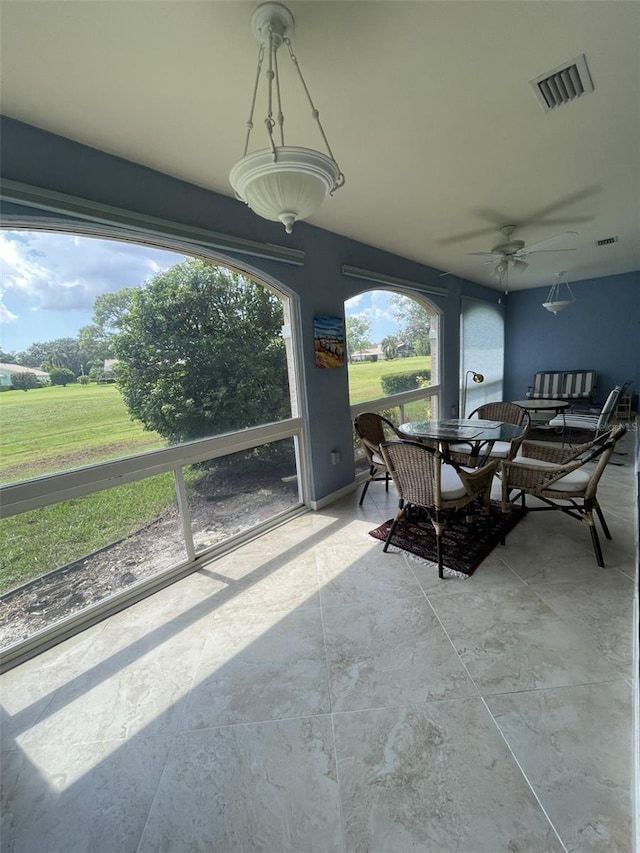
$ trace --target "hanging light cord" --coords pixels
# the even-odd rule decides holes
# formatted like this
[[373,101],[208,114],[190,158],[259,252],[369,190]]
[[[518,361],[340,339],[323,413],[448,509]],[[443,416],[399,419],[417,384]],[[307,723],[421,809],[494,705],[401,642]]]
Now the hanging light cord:
[[[293,51],[290,39],[286,38],[280,39],[279,34],[274,38],[273,30],[269,27],[269,65],[266,73],[268,84],[268,109],[265,123],[270,149],[277,160],[277,147],[273,138],[273,130],[276,124],[273,118],[273,83],[275,79],[277,108],[277,123],[280,129],[281,146],[285,146],[284,129],[284,113],[283,115],[277,52],[280,40],[284,41],[288,48],[291,59],[295,67],[311,108],[311,115],[316,122],[329,156],[336,163],[335,159],[319,116],[319,111],[315,106],[303,76],[298,60]],[[247,130],[243,156],[247,157],[251,132],[254,126],[253,121],[259,85],[265,53],[265,42],[259,46],[257,69],[252,97],[249,117],[246,124]],[[330,196],[345,183],[345,176],[340,169],[336,183],[330,191]]]
[[[337,163],[332,151],[322,124],[320,120],[319,111],[315,106],[303,76],[298,60],[293,51],[290,39],[284,37],[284,41],[288,48],[290,56],[299,76],[302,85],[307,97],[311,110],[312,117],[316,122],[330,158]],[[329,194],[331,194],[345,183],[345,178],[341,169],[336,184]]]
[[243,157],[247,156],[251,132],[254,126],[253,121],[259,83],[264,57],[264,45],[261,43],[258,53],[258,62],[250,110],[250,114],[246,124],[247,130]]

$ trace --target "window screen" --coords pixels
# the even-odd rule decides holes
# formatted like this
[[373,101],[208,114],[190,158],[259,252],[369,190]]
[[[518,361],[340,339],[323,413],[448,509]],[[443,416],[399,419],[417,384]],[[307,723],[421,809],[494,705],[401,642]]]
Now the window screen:
[[[486,402],[501,401],[503,397],[504,339],[504,321],[502,308],[498,305],[467,298],[463,298],[461,316],[461,369],[460,386],[461,390],[460,409],[460,417],[466,417],[475,409]],[[484,375],[484,381],[480,384],[476,384],[471,375],[467,376],[467,371],[472,371]],[[465,405],[465,379],[467,380]]]

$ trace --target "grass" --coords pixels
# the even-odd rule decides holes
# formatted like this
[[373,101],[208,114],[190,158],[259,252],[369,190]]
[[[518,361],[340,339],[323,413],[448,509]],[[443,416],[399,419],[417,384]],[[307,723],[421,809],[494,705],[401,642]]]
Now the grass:
[[[133,454],[164,446],[165,442],[158,434],[144,431],[140,425],[132,422],[115,384],[71,385],[65,388],[56,386],[22,392],[0,392],[0,482],[13,482]],[[57,567],[73,561],[122,537],[154,518],[175,499],[173,475],[168,473],[0,520],[0,592],[10,589]]]
[[0,483],[14,482],[97,462],[130,455],[163,446],[165,442],[157,433],[145,432],[140,424],[132,422],[119,392],[114,384],[72,385],[66,387],[54,386],[31,390],[27,392],[13,391],[0,393]]
[[75,561],[126,536],[160,514],[164,508],[176,500],[173,474],[166,473],[83,497],[74,499],[17,515],[0,521],[0,593],[12,589],[44,574],[55,568]]
[[350,400],[351,405],[385,396],[381,382],[381,376],[419,370],[431,370],[431,356],[394,359],[390,361],[364,362],[356,362],[349,364],[348,369]]
[[[127,456],[164,446],[165,442],[158,434],[144,431],[140,425],[131,421],[116,384],[70,385],[65,388],[56,386],[23,391],[0,392],[0,483],[11,483],[98,462]],[[173,476],[168,473],[0,520],[0,593],[16,587],[57,567],[72,562],[129,534],[154,518],[175,499]],[[431,357],[414,357],[388,361],[349,364],[349,385],[352,404],[382,396],[381,375],[430,368]]]

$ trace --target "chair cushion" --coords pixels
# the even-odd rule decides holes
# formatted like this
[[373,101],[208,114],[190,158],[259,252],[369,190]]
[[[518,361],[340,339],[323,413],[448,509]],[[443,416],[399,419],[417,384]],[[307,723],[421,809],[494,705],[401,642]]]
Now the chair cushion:
[[597,428],[599,417],[595,417],[586,415],[582,416],[571,415],[567,415],[563,418],[560,414],[549,421],[549,426],[558,428],[569,427],[576,429],[594,430]]
[[469,455],[472,451],[472,445],[466,441],[462,443],[453,443],[448,445],[448,451],[455,453],[465,454]]
[[[583,469],[580,468],[570,472],[554,483],[546,487],[549,490],[564,492],[577,492],[582,491],[589,481],[591,474]],[[541,460],[522,456],[516,456],[515,462],[547,468],[558,468],[556,464]]]
[[441,469],[441,492],[443,500],[455,500],[464,496],[466,491],[455,469],[451,466],[446,464],[442,464]]
[[503,441],[496,441],[493,446],[489,455],[490,458],[507,458],[512,448],[511,443]]

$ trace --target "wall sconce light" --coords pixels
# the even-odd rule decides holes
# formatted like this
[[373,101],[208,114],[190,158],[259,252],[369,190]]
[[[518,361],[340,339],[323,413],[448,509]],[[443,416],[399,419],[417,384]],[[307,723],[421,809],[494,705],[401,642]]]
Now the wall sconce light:
[[469,376],[471,375],[474,383],[479,384],[484,383],[484,378],[483,374],[471,370],[467,370],[465,376],[463,385],[462,404],[462,413],[461,411],[462,418],[466,418],[466,408],[467,388]]

